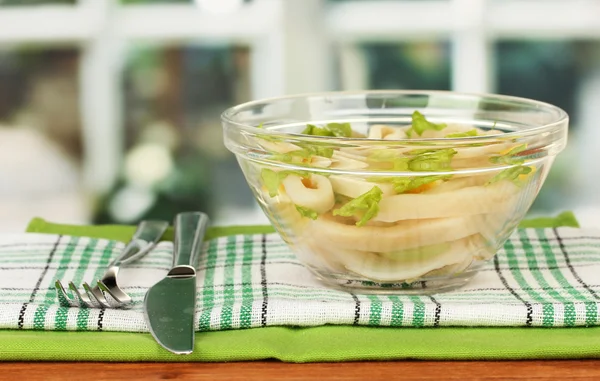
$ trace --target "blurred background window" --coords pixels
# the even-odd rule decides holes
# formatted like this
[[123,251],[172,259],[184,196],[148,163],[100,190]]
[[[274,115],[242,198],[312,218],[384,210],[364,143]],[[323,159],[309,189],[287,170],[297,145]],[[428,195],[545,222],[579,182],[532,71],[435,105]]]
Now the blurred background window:
[[572,119],[568,148],[557,160],[530,215],[550,215],[566,209],[574,210],[583,224],[600,226],[600,177],[596,164],[600,159],[600,130],[595,126],[600,95],[600,2],[587,0],[361,0],[0,0],[0,177],[0,230],[19,231],[34,216],[67,223],[135,223],[143,218],[171,218],[179,210],[205,209],[219,225],[267,223],[251,194],[233,156],[223,147],[219,114],[227,107],[253,99],[310,91],[376,89],[431,89],[498,93],[532,98],[556,104],[566,110]]

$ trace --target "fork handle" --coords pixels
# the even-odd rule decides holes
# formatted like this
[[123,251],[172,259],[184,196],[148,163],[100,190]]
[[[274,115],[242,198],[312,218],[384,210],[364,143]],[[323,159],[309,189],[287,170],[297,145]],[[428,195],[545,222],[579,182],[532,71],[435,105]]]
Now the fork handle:
[[132,262],[144,256],[156,246],[169,225],[167,221],[147,220],[140,223],[133,236],[119,256],[109,265],[109,267],[118,266]]
[[203,243],[205,232],[210,218],[205,213],[199,212],[184,212],[176,215],[174,223],[175,229],[174,251],[173,262],[173,267],[180,266],[189,266],[195,269],[203,247]]

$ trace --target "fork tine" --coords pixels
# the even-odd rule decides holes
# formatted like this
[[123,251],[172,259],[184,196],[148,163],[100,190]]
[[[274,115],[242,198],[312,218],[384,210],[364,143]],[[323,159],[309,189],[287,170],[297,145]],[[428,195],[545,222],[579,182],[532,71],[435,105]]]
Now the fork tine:
[[101,290],[97,287],[91,288],[88,283],[84,282],[83,285],[82,285],[86,292],[90,298],[90,299],[94,299],[97,304],[98,307],[110,308],[110,304],[109,304]]
[[69,287],[73,292],[76,297],[80,307],[85,307],[92,308],[96,306],[96,304],[94,300],[90,298],[88,294],[80,292],[73,282],[69,282]]
[[[68,293],[61,281],[57,280],[55,283],[55,288],[57,292],[57,297],[61,306],[66,307],[109,308],[117,308],[126,306],[131,303],[131,298],[125,293],[118,289],[111,288],[103,283],[102,281],[98,281],[98,285],[92,288],[87,282],[82,284],[84,292],[80,291],[73,282],[69,282],[69,289],[73,296]],[[104,292],[108,293],[105,296]]]
[[60,280],[56,280],[55,283],[55,288],[57,291],[57,295],[59,302],[62,307],[73,307],[75,304],[71,299],[67,293]]
[[102,281],[98,281],[97,286],[102,292],[108,304],[113,308],[121,308],[126,306],[128,304],[117,298],[118,295],[115,295]]
[[131,303],[131,297],[120,289],[114,280],[110,279],[113,282],[107,285],[106,282],[98,281],[98,287],[104,292],[110,296],[115,302],[117,306],[123,306],[127,305]]

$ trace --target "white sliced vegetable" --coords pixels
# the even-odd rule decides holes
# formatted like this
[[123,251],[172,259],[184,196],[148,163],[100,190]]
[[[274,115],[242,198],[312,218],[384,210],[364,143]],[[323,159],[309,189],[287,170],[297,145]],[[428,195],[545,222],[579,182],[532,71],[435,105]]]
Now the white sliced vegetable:
[[346,153],[351,155],[358,156],[358,160],[367,160],[367,156],[370,154],[373,149],[370,147],[339,147],[341,148],[333,153],[334,155],[337,153],[346,154]]
[[333,162],[331,159],[325,157],[319,156],[312,156],[310,165],[321,168],[331,167]]
[[291,143],[285,142],[273,142],[262,139],[259,139],[259,145],[268,151],[273,152],[282,153],[286,153],[294,151],[301,150],[302,148],[298,146]]
[[303,234],[296,243],[295,250],[296,255],[302,260],[320,270],[326,270],[338,272],[344,271],[344,267],[340,265],[335,254],[336,248],[330,245],[325,245],[321,242],[315,241],[311,235],[307,234]]
[[358,161],[361,161],[366,163],[367,159],[366,156],[351,152],[339,150],[340,151],[334,151],[332,158],[336,160],[340,160],[342,158],[350,159]]
[[329,178],[334,192],[348,197],[355,198],[371,190],[373,187],[378,186],[382,191],[384,196],[389,195],[394,195],[395,193],[392,183],[375,183],[360,179],[344,175],[331,175]]
[[481,135],[487,136],[492,135],[500,135],[504,134],[504,132],[500,130],[493,130],[495,129],[489,130],[482,130],[480,129],[478,134]]
[[493,174],[488,174],[484,173],[482,174],[472,175],[468,175],[468,177],[454,177],[447,181],[441,183],[437,186],[430,189],[421,194],[438,194],[448,192],[452,192],[461,189],[476,186],[482,186],[490,179],[495,175]]
[[[459,273],[467,269],[473,262],[474,258],[470,255],[467,255],[463,261],[458,263],[447,265],[437,269],[431,271],[422,275],[423,278],[430,278],[445,277],[445,276]],[[408,279],[407,282],[409,283],[418,279]],[[466,250],[472,250],[471,248]]]
[[503,212],[506,208],[505,202],[518,193],[519,188],[510,181],[505,180],[489,185],[468,187],[441,194],[401,194],[382,198],[379,204],[379,213],[374,217],[374,221],[393,222],[407,220],[454,217],[478,214]]
[[386,252],[404,250],[426,245],[432,245],[455,240],[477,233],[481,227],[479,223],[480,219],[478,216],[416,220],[405,221],[391,226],[363,226],[349,225],[341,223],[328,214],[321,216],[310,225],[310,232],[317,241],[330,242],[338,248],[374,252]]
[[389,140],[398,139],[406,139],[407,137],[405,130],[399,127],[394,127],[386,125],[372,125],[369,130],[368,138],[373,139],[385,139]]
[[325,176],[314,174],[309,177],[308,183],[301,177],[290,173],[282,182],[284,188],[292,202],[297,205],[309,209],[318,213],[323,213],[331,209],[335,203],[335,199],[332,187],[330,181]]
[[[454,155],[453,159],[477,158],[481,158],[488,159],[490,154],[498,154],[515,146],[514,144],[504,143],[499,143],[497,144],[489,144],[485,146],[477,146],[467,147],[453,148],[458,152]],[[487,163],[489,164],[489,160]]]
[[450,134],[459,133],[463,133],[468,131],[473,130],[474,127],[470,125],[454,124],[447,124],[447,126],[440,130],[425,130],[420,136],[413,132],[411,138],[415,139],[422,138],[441,138],[445,137]]
[[406,139],[407,137],[406,133],[402,131],[394,133],[390,134],[389,134],[384,137],[384,140],[399,140]]
[[351,137],[354,138],[366,138],[366,135],[353,129],[352,130]]
[[447,249],[441,252],[431,254],[426,251],[414,251],[410,254],[394,260],[380,254],[363,252],[355,250],[348,250],[338,253],[337,259],[349,270],[370,279],[389,282],[396,281],[403,281],[417,278],[429,272],[446,266],[465,262],[470,257],[469,253],[472,249],[471,236],[466,238],[450,242]]
[[263,198],[258,201],[266,207],[265,213],[276,227],[278,231],[282,233],[284,240],[289,243],[294,240],[288,240],[286,236],[291,235],[297,236],[304,228],[307,224],[308,220],[299,213],[291,199],[288,197],[284,191],[280,191],[276,197],[271,198],[266,189],[260,190]]
[[350,156],[354,155],[340,153],[339,151],[335,151],[332,156],[331,168],[340,169],[360,169],[367,168],[369,165],[365,162],[363,157],[360,157],[360,161]]

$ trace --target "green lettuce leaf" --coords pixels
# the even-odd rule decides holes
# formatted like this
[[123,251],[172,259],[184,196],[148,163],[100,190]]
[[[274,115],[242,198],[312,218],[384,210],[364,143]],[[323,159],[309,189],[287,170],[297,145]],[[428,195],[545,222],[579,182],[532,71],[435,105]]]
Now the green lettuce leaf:
[[[451,170],[450,164],[453,157],[457,152],[453,149],[428,150],[418,150],[419,154],[410,160],[408,164],[409,169],[413,171],[446,171]],[[417,150],[409,152],[411,153],[417,151]]]
[[271,198],[277,196],[280,184],[280,180],[279,175],[275,171],[265,168],[263,168],[261,172],[261,178],[262,182],[267,189]]
[[423,114],[418,111],[414,111],[412,115],[412,124],[411,129],[407,130],[407,134],[410,138],[413,132],[420,136],[422,135],[424,131],[429,130],[433,130],[440,131],[447,127],[447,125],[443,123],[439,124],[434,123],[427,121]]
[[496,164],[501,164],[518,165],[523,164],[525,161],[524,157],[514,156],[526,150],[528,145],[525,143],[514,147],[507,152],[503,155],[489,157],[489,161]]
[[405,157],[397,151],[388,149],[374,150],[367,158],[368,161],[375,162],[388,162],[392,164],[392,169],[396,171],[415,171],[419,172],[426,171],[447,171],[451,170],[450,164],[453,157],[457,152],[453,149],[418,149],[407,152]]
[[351,123],[327,123],[326,127],[334,136],[339,137],[351,137],[352,133]]
[[319,127],[311,124],[307,124],[307,127],[301,133],[307,135],[320,136],[324,136],[347,137],[351,137],[352,133],[351,123],[328,123],[323,127]]
[[430,176],[402,177],[375,177],[367,178],[367,181],[383,183],[390,183],[394,186],[394,191],[399,194],[407,192],[418,188],[424,185],[440,180],[445,180],[450,179],[453,175],[432,175]]
[[518,177],[523,174],[528,174],[532,172],[532,168],[527,166],[515,166],[517,167],[512,167],[504,170],[499,173],[487,182],[488,185],[495,183],[502,180],[509,180],[514,182],[519,185]]
[[307,124],[307,126],[302,132],[302,134],[308,135],[319,136],[335,136],[331,131],[325,128],[321,128],[311,124]]
[[379,203],[381,200],[383,193],[379,187],[374,186],[371,190],[350,201],[338,209],[333,209],[333,216],[339,216],[349,217],[356,216],[360,216],[360,220],[355,224],[358,226],[364,226],[366,223],[377,215],[379,211]]
[[308,208],[303,207],[298,205],[295,205],[296,210],[304,217],[307,217],[313,220],[316,220],[318,217],[318,213],[315,211]]
[[292,151],[291,152],[276,154],[274,154],[270,157],[274,160],[283,162],[290,163],[294,162],[296,158],[301,160],[310,158],[313,154],[309,151],[304,149]]
[[449,134],[444,137],[448,138],[457,138],[466,137],[477,136],[478,134],[476,129],[473,129],[468,131],[460,133],[455,133]]
[[301,177],[306,178],[310,177],[310,173],[305,171],[289,170],[280,171],[276,172],[272,170],[264,167],[261,171],[261,178],[262,182],[268,190],[270,197],[274,197],[278,195],[279,188],[282,182],[288,175],[292,174],[297,175]]
[[317,145],[312,145],[306,148],[311,154],[312,155],[320,156],[328,158],[332,158],[334,151],[334,149],[330,147],[321,146]]
[[402,156],[402,154],[397,151],[388,149],[378,149],[380,150],[375,150],[368,155],[367,160],[371,162],[388,162],[392,164],[392,169],[398,171],[409,170],[409,163],[411,159],[410,157]]
[[298,162],[303,160],[301,159],[309,159],[313,156],[320,156],[328,158],[332,157],[334,152],[333,148],[309,144],[299,143],[295,143],[298,145],[303,147],[303,149],[293,151],[281,154],[272,154],[271,159],[278,161],[289,163],[301,164]]

